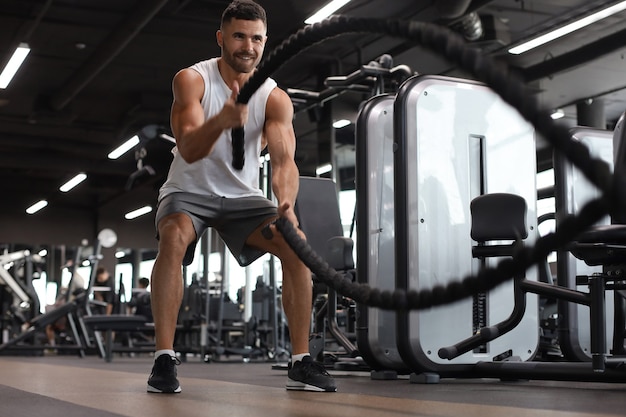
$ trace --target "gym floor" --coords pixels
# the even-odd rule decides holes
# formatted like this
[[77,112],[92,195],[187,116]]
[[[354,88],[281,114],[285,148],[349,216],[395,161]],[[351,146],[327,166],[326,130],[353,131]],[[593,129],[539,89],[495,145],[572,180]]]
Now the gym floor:
[[277,369],[267,362],[244,363],[240,361],[206,363],[193,356],[180,365],[178,371],[183,393],[174,395],[146,394],[146,381],[152,362],[151,355],[143,354],[133,357],[116,356],[110,364],[95,356],[80,357],[67,355],[51,356],[0,356],[0,416],[5,417],[35,417],[39,415],[50,417],[190,417],[201,416],[284,417],[313,416],[370,417],[390,416],[485,417],[548,416],[553,417],[624,416],[626,411],[626,384],[547,381],[526,381],[508,382],[492,379],[443,379],[437,384],[411,384],[406,376],[400,376],[397,380],[375,381],[365,372],[331,372],[338,381],[338,393],[293,392],[285,390],[286,370]]

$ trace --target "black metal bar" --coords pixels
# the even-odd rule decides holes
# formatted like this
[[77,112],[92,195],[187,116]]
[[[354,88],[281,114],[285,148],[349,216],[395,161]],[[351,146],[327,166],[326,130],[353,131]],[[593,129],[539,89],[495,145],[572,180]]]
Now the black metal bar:
[[591,304],[591,300],[589,294],[556,285],[525,280],[520,282],[520,286],[524,291],[540,295],[557,297],[561,300],[589,306]]
[[626,382],[626,372],[620,369],[615,369],[609,367],[603,372],[595,372],[588,362],[514,362],[481,362],[474,365],[470,374],[472,378],[505,378],[509,380],[515,378],[527,380],[574,381],[601,382],[622,383]]
[[591,276],[589,285],[591,298],[590,309],[590,324],[591,346],[592,365],[595,372],[605,372],[606,346],[606,331],[605,324],[606,320],[605,301],[605,282],[603,277],[598,275]]
[[494,339],[510,331],[518,325],[522,319],[524,315],[526,307],[526,301],[525,292],[521,289],[520,280],[515,280],[514,287],[514,307],[510,316],[503,321],[495,325],[482,328],[474,335],[452,346],[441,348],[438,352],[439,357],[443,359],[453,359]]
[[326,317],[328,325],[329,332],[346,351],[351,357],[358,356],[358,349],[351,342],[341,330],[338,325],[336,318],[337,300],[337,293],[329,287],[328,290],[327,313]]

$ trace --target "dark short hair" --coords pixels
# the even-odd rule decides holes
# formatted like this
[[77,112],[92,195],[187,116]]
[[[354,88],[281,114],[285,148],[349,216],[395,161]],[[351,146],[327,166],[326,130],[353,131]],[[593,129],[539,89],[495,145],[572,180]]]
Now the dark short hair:
[[221,25],[234,19],[247,20],[261,20],[267,28],[267,21],[265,9],[257,3],[251,0],[233,0],[227,7],[222,14]]
[[150,281],[149,280],[149,279],[145,277],[140,277],[138,281],[140,285],[145,286],[143,287],[148,287]]

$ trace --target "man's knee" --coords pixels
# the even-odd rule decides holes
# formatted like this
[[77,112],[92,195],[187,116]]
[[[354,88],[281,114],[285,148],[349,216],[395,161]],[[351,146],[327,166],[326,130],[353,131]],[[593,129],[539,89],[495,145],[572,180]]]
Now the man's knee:
[[282,236],[280,235],[274,238],[276,245],[278,249],[276,255],[278,257],[285,268],[296,270],[302,270],[307,268],[304,263]]
[[158,225],[159,235],[159,243],[160,247],[168,247],[170,250],[176,248],[181,250],[183,254],[188,245],[192,243],[195,238],[195,232],[192,223],[188,216],[181,214],[174,214],[166,217],[161,220]]

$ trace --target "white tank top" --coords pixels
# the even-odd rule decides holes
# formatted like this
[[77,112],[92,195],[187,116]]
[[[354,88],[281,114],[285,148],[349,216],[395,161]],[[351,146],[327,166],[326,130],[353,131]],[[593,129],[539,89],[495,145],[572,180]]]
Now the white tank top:
[[[186,192],[204,195],[213,195],[232,198],[251,196],[262,196],[263,192],[259,187],[259,160],[267,99],[270,93],[278,84],[269,77],[252,96],[248,103],[248,120],[244,127],[245,135],[245,162],[242,171],[236,170],[232,167],[232,149],[231,128],[222,132],[210,154],[202,159],[190,164],[184,160],[175,147],[173,151],[174,158],[171,164],[167,179],[160,190],[159,200],[173,192]],[[218,113],[232,93],[222,78],[217,65],[217,57],[190,66],[203,77],[205,89],[201,102],[207,119]]]

